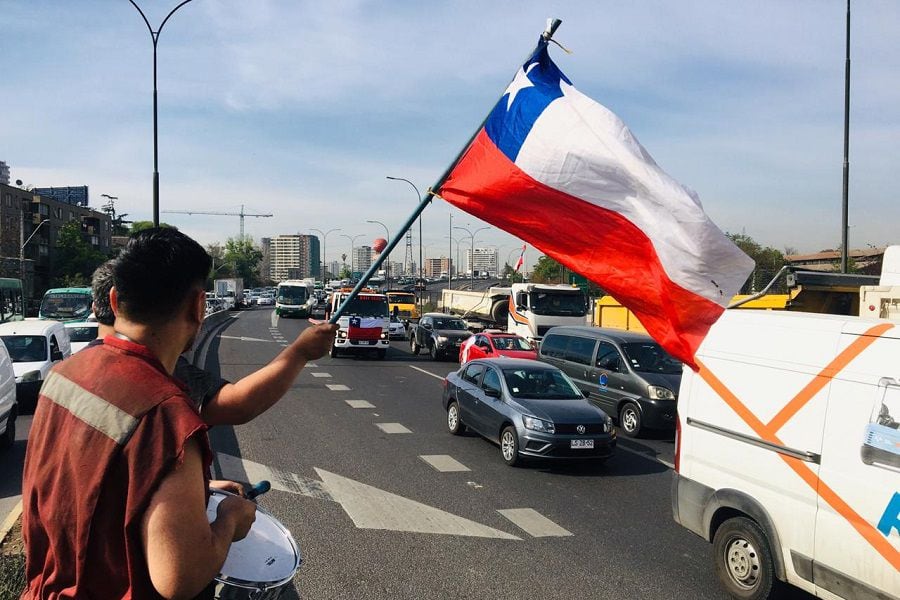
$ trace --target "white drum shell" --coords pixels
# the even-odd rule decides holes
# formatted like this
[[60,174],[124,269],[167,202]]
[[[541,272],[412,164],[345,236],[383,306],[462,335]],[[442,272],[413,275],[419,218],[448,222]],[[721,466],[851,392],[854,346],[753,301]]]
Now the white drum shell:
[[[215,579],[215,598],[222,600],[266,600],[277,599],[286,586],[290,584],[302,561],[299,548],[289,531],[267,511],[257,506],[256,520],[245,538],[232,544],[221,572]],[[215,520],[219,504],[229,493],[212,489],[206,512],[209,522]]]

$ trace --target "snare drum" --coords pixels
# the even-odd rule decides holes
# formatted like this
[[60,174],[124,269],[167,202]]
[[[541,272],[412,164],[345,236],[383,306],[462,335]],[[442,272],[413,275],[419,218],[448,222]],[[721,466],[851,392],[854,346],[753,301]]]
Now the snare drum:
[[[215,598],[221,600],[276,600],[291,581],[302,561],[298,546],[288,530],[276,519],[262,508],[256,507],[256,519],[246,537],[231,545],[221,573],[215,578]],[[219,503],[229,494],[218,490],[210,490],[211,494],[208,502],[207,515],[210,522],[215,520]]]

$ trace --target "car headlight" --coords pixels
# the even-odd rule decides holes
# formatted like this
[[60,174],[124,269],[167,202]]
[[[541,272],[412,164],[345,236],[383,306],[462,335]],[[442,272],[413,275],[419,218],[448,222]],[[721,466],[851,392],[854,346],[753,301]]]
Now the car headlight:
[[551,434],[555,433],[555,428],[553,422],[545,421],[534,417],[526,416],[523,418],[524,426],[528,429]]
[[347,336],[347,332],[342,330],[339,330],[337,334],[337,337],[342,338],[346,338]]
[[381,339],[387,339],[388,337],[388,333],[386,332],[382,332],[380,336]]
[[649,385],[648,388],[648,394],[649,398],[653,399],[668,400],[675,400],[675,395],[673,391],[665,387]]
[[435,339],[440,343],[446,343],[448,340],[449,339],[445,336],[439,336]]
[[39,381],[43,378],[40,370],[35,370],[26,373],[22,375],[19,381],[21,383]]
[[604,432],[607,433],[614,432],[615,430],[613,421],[611,417],[607,416],[604,425]]

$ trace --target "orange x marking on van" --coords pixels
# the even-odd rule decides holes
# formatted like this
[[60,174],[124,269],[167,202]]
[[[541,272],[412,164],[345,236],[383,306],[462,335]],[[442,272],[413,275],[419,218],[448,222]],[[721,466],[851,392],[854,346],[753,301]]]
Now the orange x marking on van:
[[[840,353],[827,365],[767,423],[763,423],[723,382],[698,359],[698,374],[762,440],[779,445],[784,445],[777,434],[804,406],[856,357],[895,325],[888,323],[883,323],[870,328]],[[845,519],[896,569],[900,570],[900,551],[893,547],[881,533],[862,517],[803,462],[795,458],[778,453],[779,457],[830,506]]]

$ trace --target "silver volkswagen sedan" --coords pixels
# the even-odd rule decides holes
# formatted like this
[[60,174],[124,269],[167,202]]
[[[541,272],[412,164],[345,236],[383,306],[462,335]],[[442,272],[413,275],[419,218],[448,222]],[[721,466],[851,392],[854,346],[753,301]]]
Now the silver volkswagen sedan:
[[450,434],[459,435],[468,428],[500,446],[502,458],[510,466],[516,465],[524,458],[590,459],[604,461],[613,455],[616,444],[616,432],[610,417],[587,400],[575,384],[559,369],[551,365],[529,360],[502,358],[472,360],[444,379],[443,405],[447,413],[447,423]]

